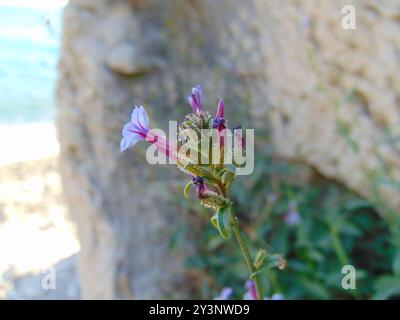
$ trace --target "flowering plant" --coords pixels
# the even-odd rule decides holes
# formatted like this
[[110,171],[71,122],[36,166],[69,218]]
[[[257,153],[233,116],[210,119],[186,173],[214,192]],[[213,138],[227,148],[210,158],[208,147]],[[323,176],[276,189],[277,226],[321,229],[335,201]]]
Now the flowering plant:
[[200,86],[195,86],[187,99],[193,111],[186,116],[178,128],[176,143],[169,140],[164,136],[150,128],[148,116],[143,106],[134,107],[131,117],[131,121],[124,126],[122,131],[121,152],[134,145],[139,141],[145,140],[154,145],[158,151],[174,161],[179,169],[190,176],[190,180],[184,188],[184,195],[187,199],[190,194],[190,189],[194,188],[197,197],[202,205],[213,210],[214,214],[211,218],[211,223],[219,232],[224,239],[229,239],[233,233],[237,240],[250,274],[249,277],[254,285],[254,297],[261,300],[264,298],[260,276],[260,271],[266,268],[276,266],[281,269],[285,267],[285,261],[281,255],[269,255],[266,250],[261,249],[253,260],[244,238],[240,230],[238,219],[234,213],[234,202],[228,197],[231,186],[240,169],[245,164],[241,160],[246,152],[247,144],[242,135],[242,129],[238,127],[230,129],[225,118],[225,105],[223,99],[219,100],[216,113],[214,117],[208,112],[203,109],[202,100],[202,91]]

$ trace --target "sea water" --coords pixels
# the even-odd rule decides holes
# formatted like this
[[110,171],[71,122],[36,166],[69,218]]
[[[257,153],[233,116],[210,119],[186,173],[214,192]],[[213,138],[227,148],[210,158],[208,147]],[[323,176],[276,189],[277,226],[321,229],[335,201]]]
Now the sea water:
[[10,124],[53,121],[56,113],[54,94],[56,84],[61,35],[62,9],[66,2],[61,0],[43,1],[16,0],[10,1],[0,0],[0,124]]

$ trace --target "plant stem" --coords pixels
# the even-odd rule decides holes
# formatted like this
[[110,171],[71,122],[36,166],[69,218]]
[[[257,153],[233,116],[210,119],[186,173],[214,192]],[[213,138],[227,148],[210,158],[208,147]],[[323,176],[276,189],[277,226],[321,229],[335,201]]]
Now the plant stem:
[[[251,274],[255,273],[256,271],[255,267],[248,248],[246,243],[243,237],[242,236],[239,226],[237,217],[234,214],[232,206],[230,206],[230,212],[232,227],[232,229],[238,242],[242,252],[244,258],[250,273]],[[264,300],[261,282],[259,273],[254,275],[254,279],[257,295],[257,299],[259,300]]]
[[[248,248],[246,243],[241,233],[239,225],[238,220],[233,211],[232,205],[230,205],[229,208],[231,220],[232,229],[238,242],[244,258],[250,273],[250,275],[254,274],[256,270]],[[264,299],[261,281],[259,274],[255,274],[254,277],[254,281],[258,300],[262,300]],[[227,193],[223,184],[220,180],[217,180],[217,188],[221,194],[225,197],[227,197]]]
[[[351,265],[350,260],[347,255],[339,236],[337,227],[333,226],[331,226],[331,230],[330,230],[332,242],[335,251],[339,261],[342,265],[342,266],[347,265]],[[360,299],[361,297],[359,293],[356,289],[350,291],[350,294],[356,299]]]

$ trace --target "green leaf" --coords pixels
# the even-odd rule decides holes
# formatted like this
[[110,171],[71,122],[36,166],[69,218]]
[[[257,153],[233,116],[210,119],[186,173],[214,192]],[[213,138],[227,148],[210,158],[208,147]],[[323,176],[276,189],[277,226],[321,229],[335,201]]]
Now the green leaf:
[[281,270],[285,269],[287,264],[287,262],[283,256],[282,254],[272,254],[274,255],[269,255],[264,259],[263,266],[267,268],[272,268],[277,267]]
[[346,205],[345,209],[348,211],[354,211],[364,209],[369,209],[373,208],[372,204],[370,202],[363,200],[353,200]]
[[346,235],[353,236],[360,236],[362,235],[362,231],[354,225],[348,222],[345,222],[340,225],[341,232]]
[[263,249],[260,249],[254,261],[254,265],[256,269],[256,271],[250,275],[251,279],[253,277],[262,271],[265,270],[277,267],[281,270],[285,269],[287,265],[287,262],[282,254],[276,254],[268,255],[267,251]]
[[258,252],[254,261],[254,265],[257,270],[261,268],[264,262],[268,255],[266,250],[264,249],[260,249]]
[[227,164],[225,168],[229,171],[235,175],[236,174],[236,170],[235,166],[231,164]]
[[376,290],[376,292],[372,298],[372,299],[377,300],[382,300],[390,298],[390,297],[400,295],[400,279],[399,277],[387,276],[380,276],[375,282],[374,286]]
[[189,163],[184,166],[184,169],[194,175],[199,176],[205,178],[210,182],[216,181],[212,173],[208,168],[204,166],[191,163]]
[[308,291],[312,296],[312,298],[323,299],[330,299],[330,293],[326,288],[323,283],[309,279],[305,277],[298,279],[298,283],[302,286],[304,290]]
[[396,275],[400,275],[400,251],[398,251],[395,255],[393,259],[392,266],[393,271]]
[[217,211],[211,218],[210,220],[212,225],[217,229],[218,229],[217,217],[218,213]]
[[230,217],[229,206],[227,206],[219,209],[214,215],[211,219],[211,224],[212,222],[213,226],[217,228],[221,236],[225,239],[226,239],[230,238],[231,234],[231,224]]
[[226,170],[222,176],[222,181],[224,185],[229,185],[233,180],[235,176],[231,171],[227,170],[227,172]]
[[256,276],[262,272],[263,271],[267,271],[267,268],[263,267],[265,268],[260,268],[256,271],[250,274],[249,278],[252,280],[254,280]]
[[189,198],[190,190],[190,189],[193,184],[191,181],[189,182],[185,185],[183,192],[184,194],[184,196],[187,200]]
[[227,170],[225,167],[223,168],[218,172],[216,176],[219,177],[221,177]]

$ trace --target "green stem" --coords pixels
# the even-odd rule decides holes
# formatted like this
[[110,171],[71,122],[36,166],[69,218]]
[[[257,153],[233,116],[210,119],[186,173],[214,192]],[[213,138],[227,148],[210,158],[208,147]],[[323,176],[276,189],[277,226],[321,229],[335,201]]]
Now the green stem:
[[333,246],[337,256],[339,260],[342,265],[347,265],[349,264],[349,260],[342,244],[339,237],[337,229],[334,227],[332,227],[331,232],[331,237]]
[[[343,265],[341,266],[347,265],[351,265],[350,260],[347,255],[338,233],[338,229],[334,226],[331,226],[331,230],[330,230],[332,242],[335,251],[340,263]],[[356,290],[351,290],[350,293],[356,299],[360,299],[361,297],[358,291],[355,289]]]
[[[232,229],[238,242],[244,258],[250,273],[250,274],[254,274],[256,271],[255,267],[252,260],[249,250],[240,230],[237,217],[234,214],[232,206],[230,206],[230,212],[232,225]],[[254,279],[257,295],[258,300],[263,300],[263,294],[260,276],[259,274],[255,274]]]

